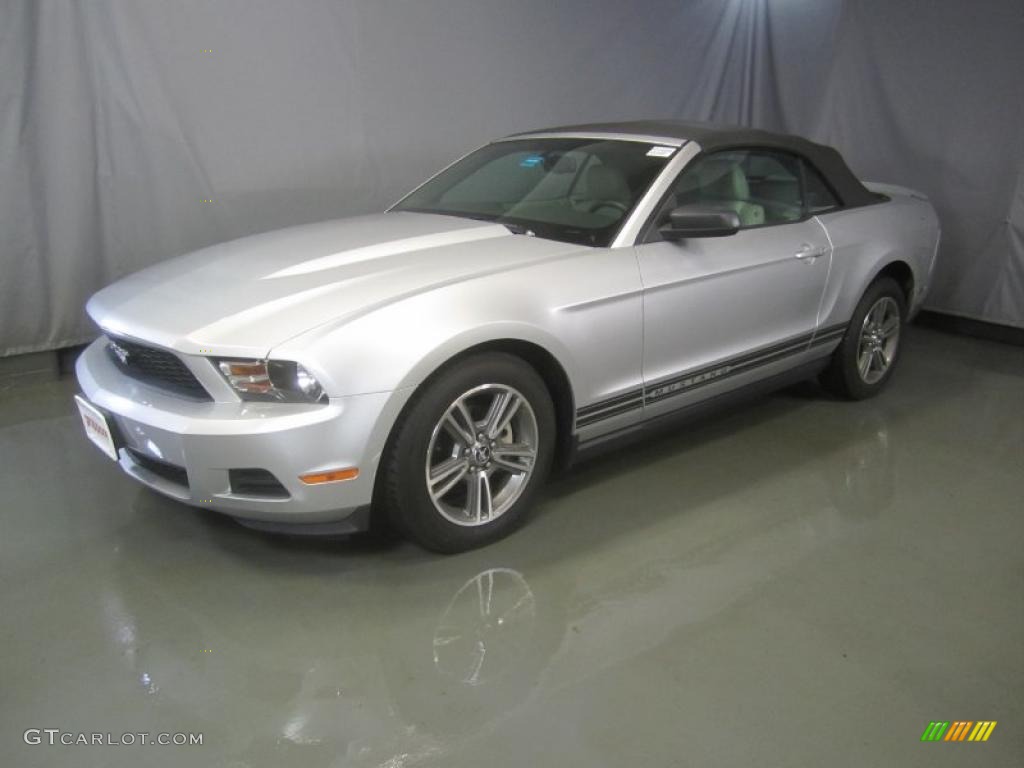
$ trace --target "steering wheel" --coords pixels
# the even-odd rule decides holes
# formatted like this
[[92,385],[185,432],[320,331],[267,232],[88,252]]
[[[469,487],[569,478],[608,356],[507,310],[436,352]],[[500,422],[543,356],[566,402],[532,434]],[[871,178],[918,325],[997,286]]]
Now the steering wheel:
[[595,213],[596,211],[606,207],[613,208],[619,211],[623,215],[628,212],[628,206],[620,202],[608,200],[609,201],[599,201],[590,206],[588,210],[589,213]]

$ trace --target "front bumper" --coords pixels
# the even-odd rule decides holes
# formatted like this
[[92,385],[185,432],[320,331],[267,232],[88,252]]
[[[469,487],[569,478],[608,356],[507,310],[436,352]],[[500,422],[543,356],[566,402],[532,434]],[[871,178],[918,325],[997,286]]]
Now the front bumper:
[[[105,413],[120,437],[119,464],[126,473],[160,493],[190,505],[220,511],[256,527],[275,529],[294,526],[297,532],[349,532],[366,527],[378,461],[393,417],[394,393],[377,393],[330,399],[327,405],[282,404],[235,401],[197,402],[169,394],[128,377],[118,370],[106,352],[106,340],[102,337],[84,350],[76,365],[76,374],[85,397]],[[229,471],[256,468],[273,474],[288,493],[275,496],[232,490]],[[360,475],[352,480],[307,486],[299,476],[342,467],[357,467]]]

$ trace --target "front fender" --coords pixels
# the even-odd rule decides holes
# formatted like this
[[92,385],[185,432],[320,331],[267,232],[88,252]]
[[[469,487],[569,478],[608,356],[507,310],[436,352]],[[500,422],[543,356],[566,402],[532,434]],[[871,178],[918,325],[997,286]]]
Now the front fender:
[[[390,393],[367,439],[363,471],[376,473],[389,436],[400,414],[419,386],[433,373],[457,356],[479,345],[502,340],[526,342],[543,348],[561,365],[573,389],[579,374],[569,350],[550,332],[532,321],[487,319],[473,323],[474,312],[457,311],[458,318],[439,312],[436,296],[425,295],[395,304],[350,322],[317,329],[274,349],[271,356],[300,361],[316,375],[331,397],[380,392]],[[502,314],[502,307],[494,306],[494,314]]]
[[537,345],[552,355],[561,365],[574,389],[579,377],[578,366],[566,345],[542,324],[547,312],[526,302],[505,297],[487,301],[474,296],[468,286],[460,285],[409,298],[350,321],[314,329],[275,348],[270,356],[300,361],[319,378],[330,396],[345,396],[375,392],[413,389],[449,360],[475,346],[501,340],[515,340]]

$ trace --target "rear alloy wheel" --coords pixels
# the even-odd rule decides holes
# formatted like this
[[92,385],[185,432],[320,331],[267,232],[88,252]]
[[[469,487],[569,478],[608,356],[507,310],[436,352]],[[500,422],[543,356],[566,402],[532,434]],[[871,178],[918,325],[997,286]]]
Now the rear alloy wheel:
[[901,350],[901,333],[906,310],[905,298],[899,285],[892,278],[882,277],[871,284],[857,306],[843,340],[835,351],[828,367],[821,376],[821,383],[833,393],[852,399],[866,399],[879,393],[893,372]]
[[436,375],[415,397],[398,426],[389,447],[383,480],[389,516],[399,529],[425,548],[441,552],[455,552],[481,546],[507,534],[520,522],[549,469],[554,443],[554,408],[544,383],[532,368],[514,356],[498,353],[487,353],[467,359]]
[[894,361],[899,342],[901,322],[901,310],[892,296],[882,296],[871,306],[862,322],[857,354],[857,362],[858,372],[863,382],[869,385],[879,382],[886,374]]

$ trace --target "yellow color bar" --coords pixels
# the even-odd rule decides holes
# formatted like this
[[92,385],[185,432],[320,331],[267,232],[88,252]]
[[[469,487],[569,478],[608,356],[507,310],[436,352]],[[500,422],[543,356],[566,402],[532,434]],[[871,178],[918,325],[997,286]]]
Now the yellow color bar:
[[309,484],[317,484],[342,481],[350,480],[356,478],[359,473],[358,468],[345,468],[301,475],[299,479],[304,483]]
[[998,721],[978,721],[975,725],[969,736],[968,741],[987,741]]

